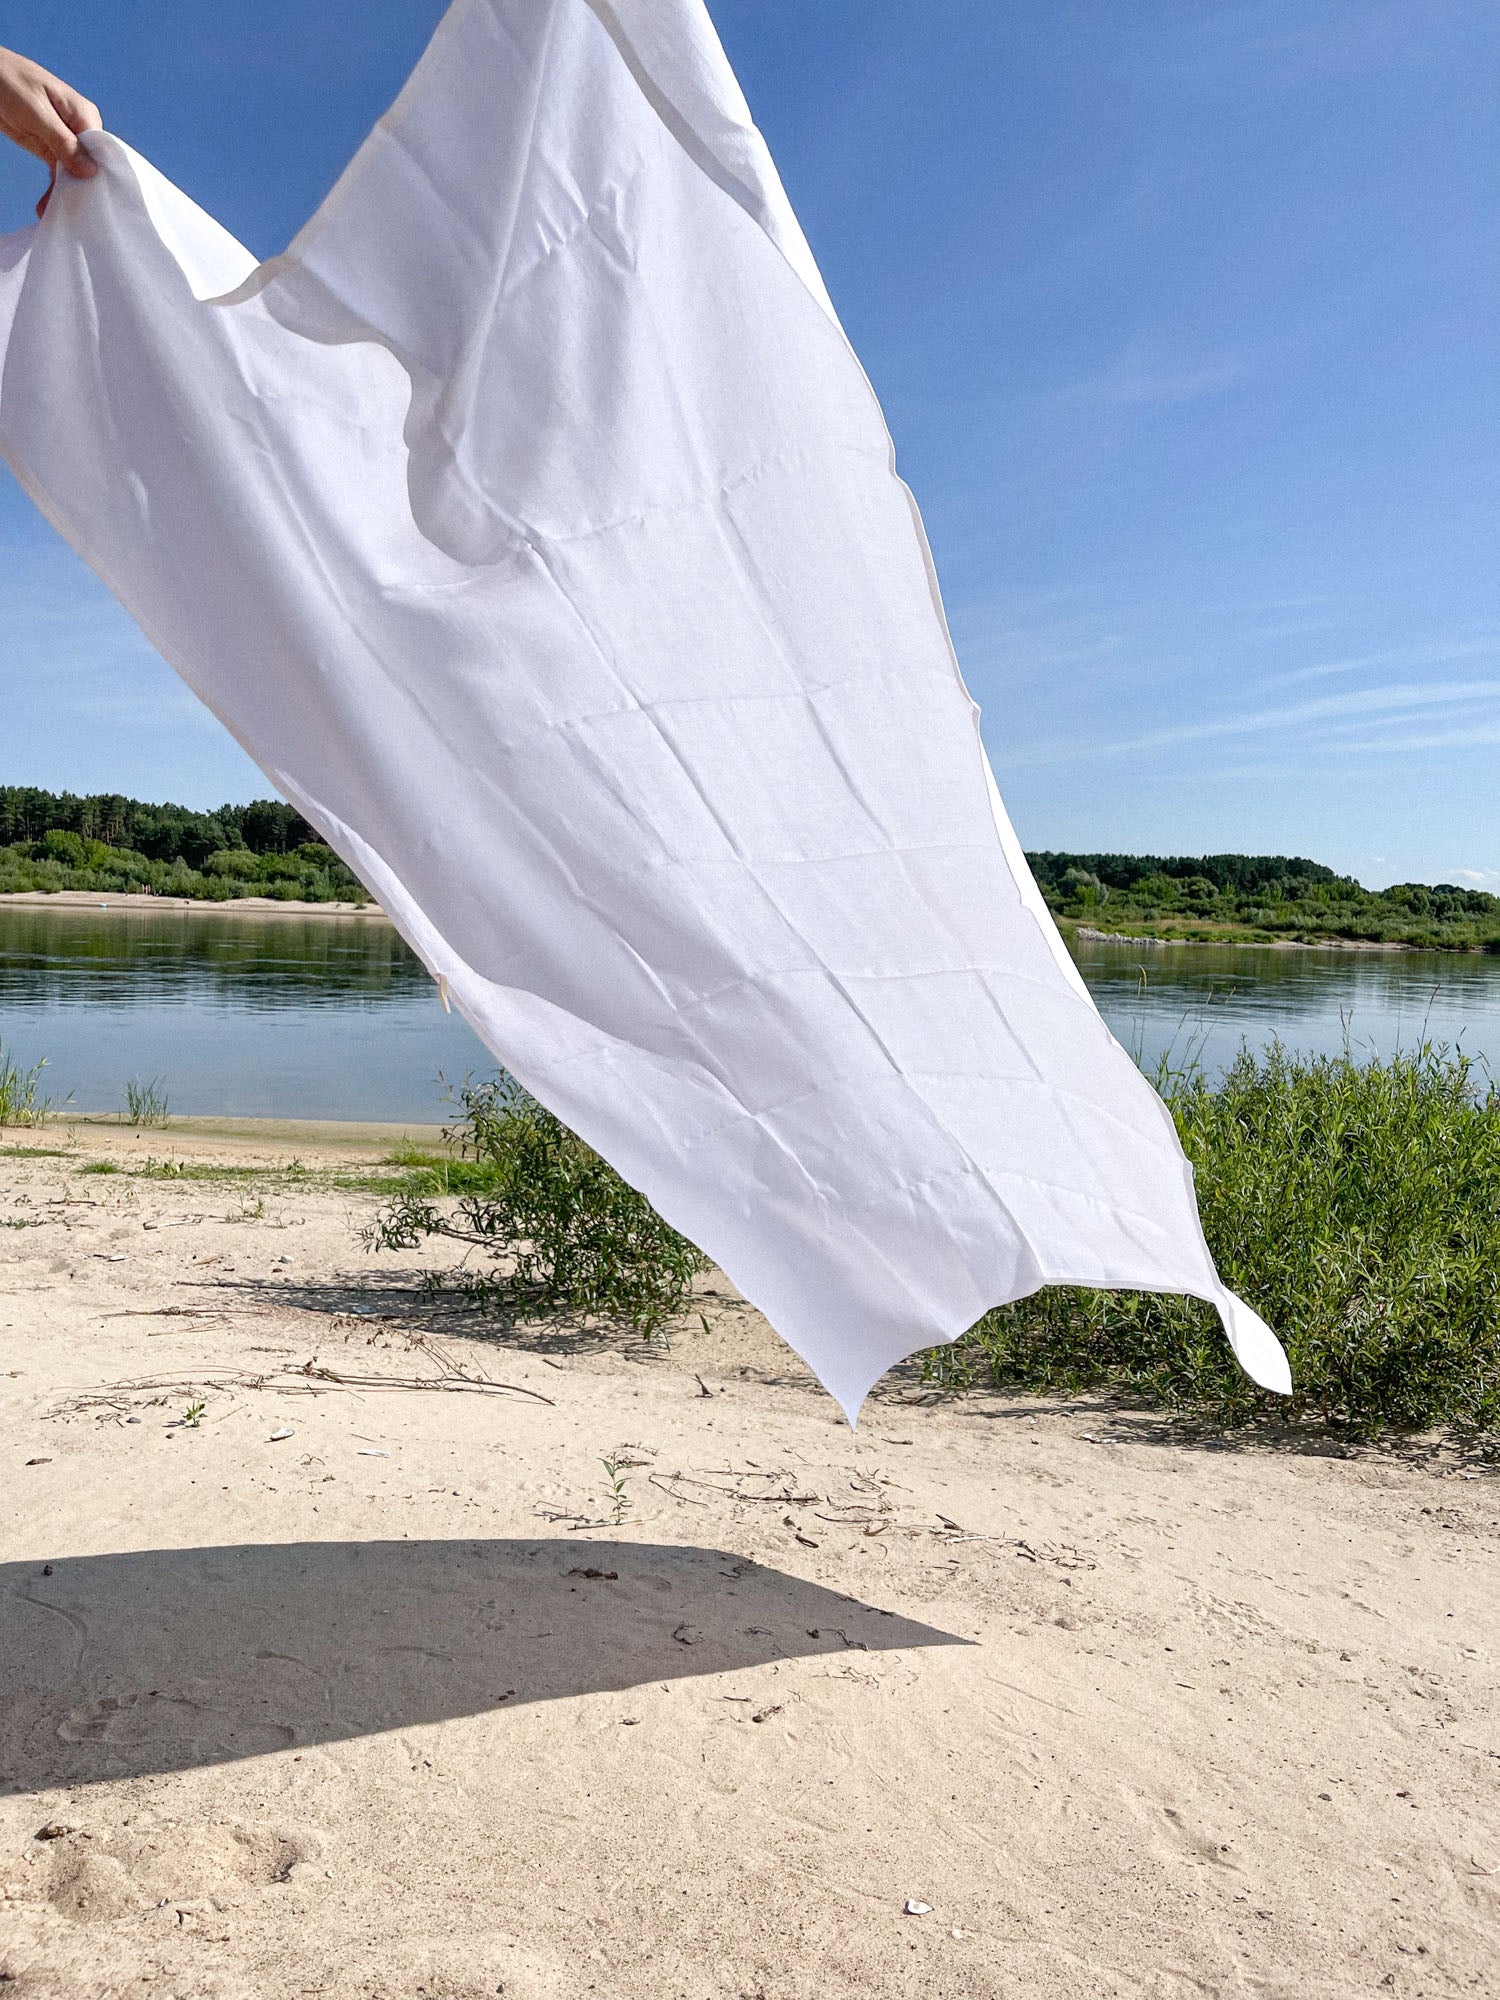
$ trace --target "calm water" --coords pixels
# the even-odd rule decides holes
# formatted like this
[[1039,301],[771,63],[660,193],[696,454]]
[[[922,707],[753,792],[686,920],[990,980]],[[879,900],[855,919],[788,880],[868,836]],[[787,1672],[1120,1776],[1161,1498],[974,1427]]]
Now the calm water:
[[427,973],[385,922],[351,917],[278,915],[239,918],[186,910],[81,910],[0,904],[0,1041],[22,1066],[45,1056],[44,1091],[86,1112],[122,1108],[125,1079],[161,1077],[173,1112],[209,1114],[430,1122],[444,1116],[438,1072],[452,1079],[493,1064],[464,1022],[443,1011]]
[[[121,1108],[125,1079],[161,1077],[174,1112],[422,1122],[444,1116],[439,1081],[493,1065],[464,1023],[443,1013],[427,975],[386,924],[356,918],[279,916],[251,919],[183,911],[76,910],[0,905],[0,1042],[23,1065],[47,1057],[46,1090],[87,1112]],[[1148,1065],[1168,1049],[1220,1067],[1245,1039],[1256,1045],[1278,1035],[1294,1048],[1334,1051],[1345,1042],[1385,1054],[1428,1037],[1458,1043],[1500,1072],[1500,956],[1354,953],[1081,943],[1079,964],[1116,1036]]]
[[1103,943],[1088,941],[1076,945],[1074,953],[1101,1011],[1118,1039],[1150,1070],[1164,1052],[1177,1059],[1195,1055],[1211,1070],[1221,1069],[1245,1042],[1258,1047],[1278,1037],[1291,1049],[1334,1054],[1350,1043],[1357,1053],[1386,1055],[1430,1041],[1459,1046],[1500,1075],[1500,955]]

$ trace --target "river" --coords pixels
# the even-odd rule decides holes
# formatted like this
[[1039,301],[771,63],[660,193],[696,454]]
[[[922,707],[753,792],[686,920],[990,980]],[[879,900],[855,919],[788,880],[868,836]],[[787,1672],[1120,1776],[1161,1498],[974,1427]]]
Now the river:
[[[424,970],[385,922],[370,918],[273,914],[260,917],[181,909],[90,909],[0,904],[0,1045],[23,1066],[45,1057],[44,1093],[80,1112],[121,1109],[126,1079],[160,1079],[173,1113],[425,1122],[444,1117],[443,1084],[494,1065],[464,1022],[444,1012]],[[1295,1049],[1390,1054],[1428,1039],[1459,1045],[1500,1071],[1500,955],[1368,952],[1085,942],[1074,945],[1079,966],[1114,1033],[1149,1068],[1163,1053],[1218,1069],[1246,1042],[1258,1047],[1276,1036]]]

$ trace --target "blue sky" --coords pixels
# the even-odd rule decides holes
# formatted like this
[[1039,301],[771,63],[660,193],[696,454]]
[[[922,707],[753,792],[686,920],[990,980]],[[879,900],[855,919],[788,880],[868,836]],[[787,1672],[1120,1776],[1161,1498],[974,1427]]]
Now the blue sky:
[[[1500,136],[1493,109],[1500,11],[1484,0],[716,0],[715,17],[889,421],[928,525],[961,658],[1010,810],[1028,847],[1306,852],[1374,883],[1445,878],[1500,889],[1500,600],[1495,219]],[[3,36],[91,93],[116,129],[263,256],[286,243],[399,85],[442,10],[437,0],[258,0],[257,6],[25,0],[6,9]],[[265,791],[264,782],[6,478],[0,496],[0,781],[125,791],[204,804]],[[0,229],[22,225],[38,187],[31,162],[0,156]]]

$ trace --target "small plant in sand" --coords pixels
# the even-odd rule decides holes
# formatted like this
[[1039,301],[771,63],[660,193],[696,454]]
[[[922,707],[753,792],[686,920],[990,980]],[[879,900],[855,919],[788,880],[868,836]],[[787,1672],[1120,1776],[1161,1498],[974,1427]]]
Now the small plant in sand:
[[609,1485],[610,1524],[616,1527],[623,1525],[630,1504],[627,1485],[624,1474],[627,1461],[622,1461],[617,1454],[610,1454],[601,1460]]
[[1500,1095],[1471,1058],[1429,1045],[1385,1062],[1294,1054],[1276,1045],[1259,1055],[1245,1050],[1217,1083],[1193,1067],[1156,1076],[1194,1170],[1204,1230],[1225,1281],[1262,1313],[1287,1345],[1296,1393],[1285,1400],[1258,1389],[1236,1367],[1210,1308],[1181,1297],[1053,1288],[987,1314],[959,1344],[926,1356],[928,1377],[958,1386],[975,1381],[1067,1393],[1102,1384],[1221,1425],[1311,1420],[1361,1436],[1444,1427],[1460,1437],[1500,1433]]
[[54,1100],[41,1096],[39,1088],[41,1075],[46,1066],[45,1058],[23,1069],[9,1054],[0,1041],[0,1128],[7,1126],[34,1127],[42,1125],[54,1107]]
[[160,1076],[148,1080],[130,1079],[124,1086],[127,1122],[137,1126],[150,1127],[165,1125],[168,1114],[168,1098]]
[[606,1162],[503,1072],[481,1083],[467,1082],[454,1094],[463,1114],[450,1133],[454,1158],[416,1171],[411,1187],[381,1213],[366,1239],[376,1248],[410,1249],[435,1236],[460,1243],[477,1259],[427,1279],[431,1288],[456,1291],[474,1304],[515,1315],[548,1313],[625,1322],[649,1339],[660,1338],[685,1308],[703,1256],[669,1225]]
[[201,1400],[196,1400],[189,1404],[182,1419],[183,1426],[194,1428],[200,1427],[203,1417],[206,1412],[206,1403]]

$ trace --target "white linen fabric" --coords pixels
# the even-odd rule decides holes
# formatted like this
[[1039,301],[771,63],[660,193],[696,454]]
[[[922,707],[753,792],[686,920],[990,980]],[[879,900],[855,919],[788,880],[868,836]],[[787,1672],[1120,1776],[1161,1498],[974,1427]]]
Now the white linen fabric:
[[496,1057],[724,1267],[851,1414],[889,1364],[1046,1283],[1187,1292],[1216,1305],[1244,1368],[1271,1389],[1291,1386],[1278,1341],[1217,1279],[1171,1118],[1097,1015],[1036,890],[998,797],[946,630],[925,540],[872,391],[852,354],[700,0],[457,0],[405,90],[291,250],[263,266],[116,137],[91,137],[98,177],[59,185],[41,225],[0,241],[0,445],[28,490],[276,785],[357,871]]

